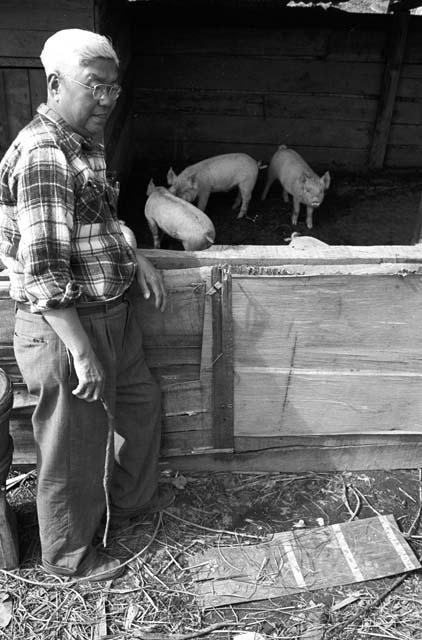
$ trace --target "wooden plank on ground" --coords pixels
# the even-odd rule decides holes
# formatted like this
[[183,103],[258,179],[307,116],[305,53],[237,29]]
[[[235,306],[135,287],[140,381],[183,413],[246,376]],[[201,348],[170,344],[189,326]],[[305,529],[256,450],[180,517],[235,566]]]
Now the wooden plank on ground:
[[231,547],[220,547],[195,554],[189,561],[196,595],[201,608],[208,608],[277,597],[365,581],[412,571],[420,569],[420,563],[400,531],[392,515],[384,515],[375,517],[317,528],[275,533],[269,541],[253,545],[238,545]]
[[385,434],[372,444],[360,443],[361,436],[356,436],[353,443],[343,444],[340,436],[337,446],[326,444],[327,437],[304,437],[301,444],[296,446],[277,446],[260,450],[257,438],[247,444],[247,439],[235,438],[235,453],[207,450],[195,451],[189,456],[167,453],[166,464],[175,470],[182,470],[186,472],[205,471],[216,472],[249,472],[253,471],[266,472],[282,471],[295,473],[311,471],[325,472],[349,470],[354,471],[381,469],[413,469],[422,466],[422,447],[420,434],[404,441],[402,436],[396,436],[392,434]]

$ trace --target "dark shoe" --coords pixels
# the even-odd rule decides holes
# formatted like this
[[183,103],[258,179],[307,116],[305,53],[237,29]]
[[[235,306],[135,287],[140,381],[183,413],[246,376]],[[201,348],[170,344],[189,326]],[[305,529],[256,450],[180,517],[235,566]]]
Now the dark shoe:
[[150,514],[158,512],[164,510],[168,507],[174,502],[175,498],[175,494],[173,489],[168,485],[162,485],[164,486],[159,486],[149,501],[142,506],[137,512],[135,517],[139,515]]
[[[143,521],[144,517],[158,512],[164,510],[174,502],[175,498],[174,490],[169,485],[165,485],[157,488],[157,489],[149,501],[139,508],[136,513],[129,515],[114,515],[111,517],[109,531],[113,533],[133,527]],[[96,534],[101,536],[101,532],[104,531],[104,524]]]
[[69,577],[73,580],[80,582],[112,580],[124,574],[125,568],[117,558],[114,558],[101,551],[93,550],[80,564],[77,571],[73,574],[69,574],[66,570],[49,565],[43,564],[44,570],[53,575],[63,577]]

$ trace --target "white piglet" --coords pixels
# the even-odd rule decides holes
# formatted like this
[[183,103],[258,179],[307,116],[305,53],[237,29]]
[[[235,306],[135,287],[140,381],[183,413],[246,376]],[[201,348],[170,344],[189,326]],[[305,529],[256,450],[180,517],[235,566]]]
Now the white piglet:
[[189,251],[204,250],[213,244],[215,237],[215,228],[210,218],[195,206],[169,192],[169,190],[162,186],[156,187],[151,179],[147,189],[148,198],[145,205],[145,216],[153,237],[154,247],[159,249],[160,243],[158,229],[160,229],[173,238],[177,239],[182,243],[185,250]]
[[232,208],[240,208],[237,218],[241,218],[246,215],[253,190],[257,180],[258,172],[262,165],[247,154],[241,153],[229,153],[208,158],[186,168],[177,176],[171,167],[167,174],[167,179],[171,192],[191,203],[196,202],[199,209],[205,211],[210,194],[214,192],[226,192],[237,186],[238,194]]
[[330,184],[330,175],[328,171],[320,178],[294,149],[288,149],[285,145],[281,145],[273,156],[268,169],[267,180],[262,195],[262,200],[265,199],[273,182],[278,178],[283,188],[283,198],[287,203],[289,193],[293,198],[292,225],[296,226],[300,210],[300,203],[305,204],[307,212],[306,225],[310,230],[313,225],[313,210],[320,206],[323,201],[325,193]]

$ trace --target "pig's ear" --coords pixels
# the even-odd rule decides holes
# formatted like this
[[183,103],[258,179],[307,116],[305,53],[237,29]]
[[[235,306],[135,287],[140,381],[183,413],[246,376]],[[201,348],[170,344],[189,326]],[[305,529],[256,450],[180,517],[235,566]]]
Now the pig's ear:
[[154,191],[155,187],[155,185],[152,178],[151,178],[148,185],[146,193],[148,196]]
[[175,181],[177,178],[177,176],[173,170],[171,166],[167,174],[167,179],[168,185],[173,185]]
[[330,178],[330,173],[327,171],[322,177],[321,179],[325,189],[328,189],[330,185],[331,177]]

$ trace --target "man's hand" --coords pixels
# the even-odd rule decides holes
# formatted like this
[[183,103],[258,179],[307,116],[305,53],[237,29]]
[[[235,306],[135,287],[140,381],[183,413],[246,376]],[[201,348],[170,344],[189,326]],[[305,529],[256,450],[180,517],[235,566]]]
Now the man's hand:
[[138,251],[136,257],[138,266],[137,273],[137,279],[143,295],[146,299],[150,298],[151,292],[155,295],[155,307],[161,311],[165,310],[167,299],[167,297],[161,272],[155,268],[147,258],[140,256]]
[[77,387],[72,392],[75,396],[88,402],[93,402],[99,399],[104,389],[105,381],[105,371],[94,351],[87,335],[81,323],[75,307],[47,310],[43,312],[44,317],[68,349],[72,356],[73,364],[78,381]]
[[73,357],[74,368],[78,379],[78,385],[72,392],[73,395],[88,402],[93,402],[99,400],[104,390],[105,378],[105,373],[101,364],[92,350],[89,357]]

